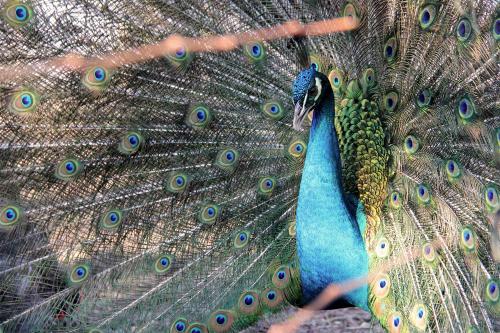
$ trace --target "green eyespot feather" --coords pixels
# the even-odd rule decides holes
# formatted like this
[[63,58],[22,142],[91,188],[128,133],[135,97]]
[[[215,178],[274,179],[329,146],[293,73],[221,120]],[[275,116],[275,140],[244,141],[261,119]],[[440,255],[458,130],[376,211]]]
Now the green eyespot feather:
[[159,274],[163,274],[167,272],[171,269],[172,265],[172,258],[170,255],[166,254],[161,254],[155,259],[154,264],[154,268],[155,272]]
[[417,329],[421,331],[425,331],[425,329],[427,326],[427,307],[422,303],[418,303],[416,304],[415,304],[410,312],[410,321]]
[[492,29],[491,27],[493,38],[494,36],[495,41],[499,41],[500,39],[500,16],[496,16],[493,20],[492,25]]
[[189,325],[189,326],[187,330],[188,333],[207,333],[209,332],[207,326],[201,323],[196,322]]
[[239,154],[237,150],[230,148],[226,148],[228,149],[223,149],[218,153],[216,157],[215,164],[217,166],[221,169],[225,171],[230,173],[234,171],[237,165],[239,158]]
[[77,264],[73,266],[72,267],[69,272],[69,281],[71,285],[83,283],[86,279],[87,280],[90,274],[90,265],[88,264],[83,263],[81,264]]
[[0,207],[0,228],[10,228],[14,226],[20,222],[22,218],[23,213],[22,209],[18,206],[13,204],[7,204],[7,205]]
[[127,155],[131,155],[137,152],[140,148],[143,143],[143,138],[139,133],[134,131],[130,131],[125,134],[122,138],[118,146],[118,150],[123,154]]
[[321,57],[315,54],[310,54],[309,59],[310,57],[310,61],[311,67],[312,67],[318,72],[324,72],[325,68],[325,66]]
[[422,6],[419,12],[418,17],[419,23],[421,28],[425,30],[431,28],[434,24],[436,20],[438,12],[436,5],[432,4],[428,4],[423,6]]
[[100,222],[100,226],[104,229],[114,229],[118,227],[122,222],[123,218],[123,213],[121,210],[113,208],[106,211],[102,216]]
[[211,122],[213,117],[213,113],[206,105],[202,104],[196,104],[189,109],[186,115],[186,124],[191,127],[195,129],[199,129],[206,128]]
[[235,319],[235,315],[230,311],[221,309],[213,312],[210,316],[208,323],[209,328],[211,332],[220,333],[230,332]]
[[390,195],[388,199],[389,203],[389,206],[394,209],[398,209],[401,207],[401,203],[402,197],[400,193],[396,191],[393,191]]
[[167,55],[167,58],[172,66],[176,68],[183,69],[185,69],[189,64],[192,59],[192,56],[190,52],[186,48],[182,47],[178,49],[177,49],[175,53]]
[[82,81],[83,85],[92,91],[96,92],[104,90],[108,86],[111,76],[109,71],[103,67],[97,66],[93,66],[86,69],[83,76]]
[[263,177],[259,179],[258,184],[258,193],[263,196],[270,196],[275,188],[276,186],[276,179],[273,177],[268,177]]
[[376,249],[375,247],[375,252],[378,258],[387,258],[389,255],[391,250],[390,247],[390,243],[387,238],[383,237],[381,237],[377,242]]
[[492,309],[498,313],[496,314],[500,313],[500,301],[499,303],[500,296],[500,292],[499,288],[500,284],[498,279],[490,279],[487,283],[484,291],[486,303],[494,308]]
[[418,139],[414,136],[413,135],[409,135],[405,138],[404,143],[404,148],[405,152],[409,155],[412,155],[416,153],[420,148],[420,143]]
[[425,184],[421,184],[417,186],[416,187],[416,194],[418,203],[422,205],[428,205],[431,201],[431,195],[429,187]]
[[343,93],[344,89],[344,83],[345,85],[344,78],[344,74],[341,70],[337,69],[332,69],[328,75],[329,80],[331,84],[333,90],[335,94]]
[[458,22],[455,29],[456,33],[456,37],[459,42],[464,43],[470,40],[473,32],[471,21],[466,17],[462,17]]
[[373,294],[378,298],[384,298],[390,293],[391,282],[388,274],[380,273],[374,281],[372,282],[371,287]]
[[459,101],[457,107],[458,114],[462,123],[466,124],[473,120],[476,113],[476,109],[474,104],[471,98],[467,96],[463,96]]
[[476,248],[476,236],[472,228],[470,227],[465,227],[461,230],[460,235],[460,244],[465,253],[471,253],[475,252]]
[[167,180],[165,184],[165,187],[168,192],[175,193],[180,193],[184,191],[187,187],[189,183],[190,179],[189,179],[188,175],[182,172],[173,172]]
[[28,88],[24,88],[14,92],[11,97],[9,104],[9,110],[17,114],[27,114],[31,113],[36,110],[39,103],[39,95],[33,90]]
[[384,107],[386,111],[391,112],[395,111],[398,105],[399,99],[399,94],[395,91],[390,91],[392,92],[388,92],[384,97]]
[[307,148],[307,145],[304,140],[300,139],[293,139],[285,148],[285,153],[287,157],[294,159],[300,159],[304,157],[305,157],[306,152]]
[[445,163],[445,168],[447,177],[450,182],[454,182],[460,179],[462,175],[461,167],[459,163],[453,160],[447,160]]
[[487,211],[491,213],[495,212],[498,207],[499,209],[499,200],[498,191],[497,187],[493,185],[490,185],[485,188],[484,193],[484,197],[485,207]]
[[258,63],[262,62],[265,58],[266,56],[266,52],[264,47],[262,43],[258,42],[253,42],[249,44],[248,44],[243,47],[244,52],[250,62],[254,63]]
[[177,318],[172,324],[170,328],[170,333],[183,333],[187,332],[188,326],[189,326],[188,323],[187,319],[180,317],[181,318]]
[[250,314],[254,314],[258,312],[260,304],[259,294],[257,292],[253,291],[245,291],[240,297],[238,303],[238,308],[240,312],[248,315]]
[[240,249],[245,247],[248,243],[250,238],[250,234],[248,231],[244,230],[239,232],[235,235],[233,243],[235,248]]
[[428,242],[422,246],[421,256],[422,254],[422,259],[427,263],[434,263],[436,260],[437,256],[436,251],[432,243]]
[[431,103],[432,98],[432,94],[430,90],[426,88],[419,92],[416,99],[416,103],[419,108],[424,109],[428,107]]
[[62,180],[67,181],[71,180],[75,177],[82,171],[83,167],[83,166],[79,160],[72,158],[68,158],[61,161],[56,168],[55,175],[58,178]]
[[376,74],[374,69],[372,68],[368,68],[364,70],[361,81],[361,85],[365,88],[367,89],[372,88],[376,85]]
[[284,298],[283,294],[281,290],[276,288],[266,288],[261,294],[261,299],[263,303],[264,304],[269,308],[275,308],[281,304],[283,303]]
[[270,118],[274,120],[278,120],[282,119],[285,115],[285,111],[284,108],[281,103],[275,100],[268,100],[261,106],[261,110],[263,114]]
[[208,203],[201,206],[198,215],[198,221],[201,223],[205,224],[210,225],[214,224],[217,220],[220,214],[220,207],[217,205],[212,203]]
[[282,290],[287,287],[288,287],[291,282],[292,277],[291,274],[291,270],[290,266],[286,265],[281,265],[281,266],[277,268],[272,276],[272,282],[275,287]]
[[349,2],[347,2],[343,9],[343,16],[346,17],[351,17],[358,20],[360,19],[360,13],[358,9],[353,3]]
[[384,56],[386,60],[389,64],[393,63],[396,59],[396,57],[398,49],[398,43],[396,37],[390,37],[386,42],[384,46]]
[[23,2],[14,0],[7,2],[3,10],[3,14],[6,20],[11,26],[16,27],[21,27],[27,25],[32,19],[34,15],[32,7],[27,2]]

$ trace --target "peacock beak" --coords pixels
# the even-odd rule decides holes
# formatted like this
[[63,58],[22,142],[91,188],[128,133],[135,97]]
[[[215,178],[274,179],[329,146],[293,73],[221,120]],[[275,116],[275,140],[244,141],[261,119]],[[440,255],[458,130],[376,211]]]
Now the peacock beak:
[[312,105],[306,108],[306,104],[308,99],[308,94],[307,92],[302,102],[298,101],[295,106],[293,124],[293,128],[296,130],[301,130],[303,121],[312,109],[314,108],[315,104]]

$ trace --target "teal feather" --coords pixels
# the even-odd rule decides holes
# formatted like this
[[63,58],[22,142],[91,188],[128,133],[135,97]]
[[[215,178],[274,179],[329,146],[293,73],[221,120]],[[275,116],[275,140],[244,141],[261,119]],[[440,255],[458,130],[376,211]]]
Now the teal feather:
[[[304,304],[319,294],[324,287],[375,271],[378,266],[408,257],[414,248],[418,257],[376,277],[376,281],[343,296],[344,300],[367,310],[388,330],[424,331],[455,332],[499,332],[499,237],[500,135],[498,65],[500,8],[495,1],[273,1],[144,1],[8,0],[0,3],[0,290],[0,332],[236,332],[255,324],[261,316]],[[361,24],[353,32],[261,42],[248,40],[239,49],[215,53],[178,49],[176,53],[122,66],[118,58],[102,63],[102,55],[159,43],[171,34],[204,38],[274,27],[290,20],[311,22],[342,16],[356,16]],[[380,220],[370,245],[363,237],[372,226],[370,204],[359,198],[360,190],[345,183],[362,179],[360,174],[349,175],[350,170],[362,170],[387,180],[380,198]],[[294,89],[292,84],[309,59],[324,81],[311,120],[303,114],[304,130],[294,130],[294,109],[306,90],[314,101],[315,80]],[[54,66],[66,54],[77,69],[80,56],[92,58],[92,63],[78,70]],[[383,129],[375,145],[368,141],[369,129],[353,134],[360,122]],[[346,126],[341,110],[357,106],[364,112]],[[343,155],[345,151],[363,157],[363,147],[371,147],[364,164]],[[388,154],[387,166],[372,157],[383,149]],[[330,327],[332,318],[323,317],[316,327]],[[379,185],[366,182],[367,190]],[[255,302],[244,303],[249,294]],[[48,63],[48,71],[38,70]]]

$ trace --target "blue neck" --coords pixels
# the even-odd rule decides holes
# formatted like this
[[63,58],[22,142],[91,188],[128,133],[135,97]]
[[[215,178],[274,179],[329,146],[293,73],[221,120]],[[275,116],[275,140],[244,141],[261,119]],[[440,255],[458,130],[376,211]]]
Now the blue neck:
[[[324,98],[314,113],[307,153],[301,181],[296,217],[297,237],[297,243],[301,275],[302,289],[305,301],[309,301],[316,296],[331,283],[337,283],[366,275],[368,271],[368,258],[355,216],[349,211],[342,188],[340,156],[337,138],[334,128],[334,100],[332,90],[328,89]],[[367,309],[367,285],[344,296],[345,300],[356,306]]]

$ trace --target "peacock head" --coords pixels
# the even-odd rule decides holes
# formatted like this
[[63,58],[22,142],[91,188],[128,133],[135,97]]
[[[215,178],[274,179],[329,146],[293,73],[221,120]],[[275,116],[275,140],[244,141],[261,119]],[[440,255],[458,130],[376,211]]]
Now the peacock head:
[[296,130],[300,130],[303,122],[309,112],[313,111],[321,102],[330,86],[328,79],[325,75],[320,72],[316,71],[315,67],[311,65],[311,67],[300,72],[297,76],[293,84],[293,100],[295,107],[293,125]]

